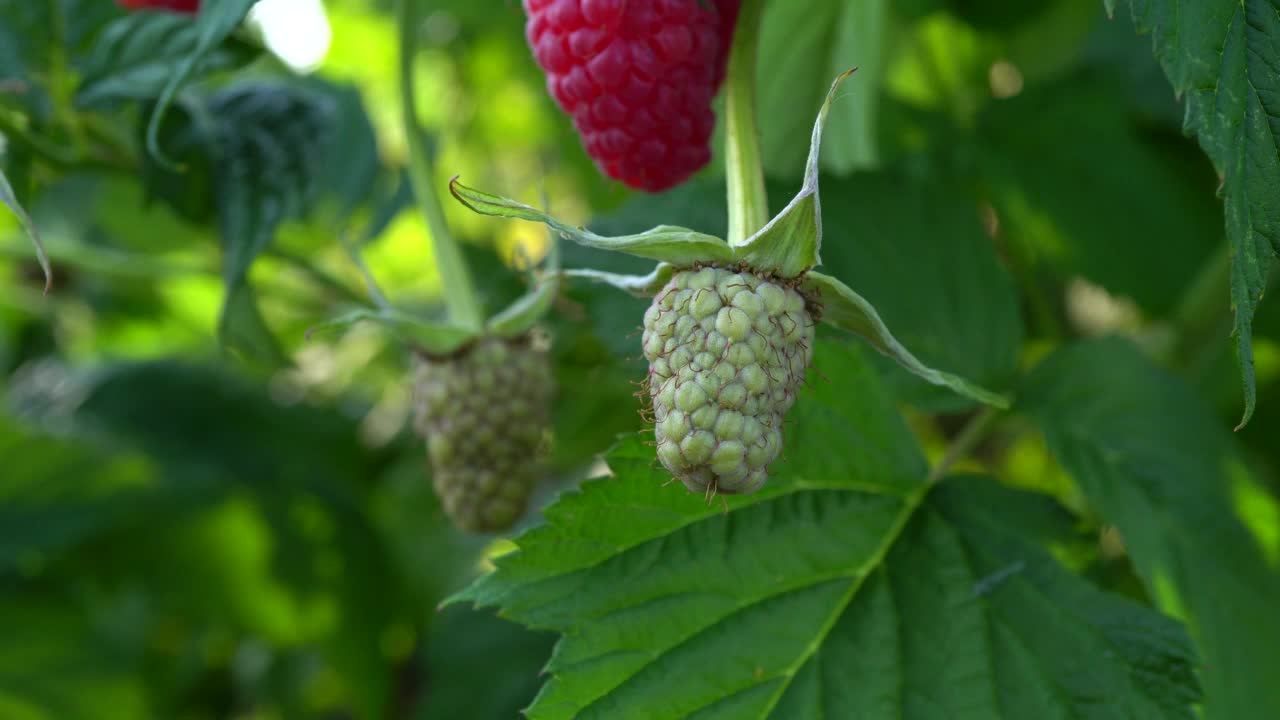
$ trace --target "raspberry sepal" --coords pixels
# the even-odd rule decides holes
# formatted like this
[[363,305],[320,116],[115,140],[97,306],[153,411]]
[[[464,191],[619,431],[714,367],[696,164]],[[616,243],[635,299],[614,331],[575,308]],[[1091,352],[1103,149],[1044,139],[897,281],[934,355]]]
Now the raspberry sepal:
[[[896,339],[870,302],[835,277],[812,271],[820,262],[822,231],[818,162],[824,125],[840,84],[852,73],[853,69],[840,74],[833,82],[815,121],[802,188],[786,207],[757,232],[735,245],[716,237],[685,228],[663,225],[636,235],[605,237],[563,222],[534,207],[465,186],[455,177],[449,186],[456,200],[480,214],[542,222],[559,236],[585,246],[616,251],[660,262],[654,272],[644,276],[621,275],[582,268],[564,272],[566,276],[606,283],[637,296],[653,296],[678,272],[704,267],[742,270],[755,277],[770,278],[792,286],[821,312],[821,322],[858,335],[913,374],[930,383],[943,386],[979,402],[1002,408],[1009,407],[1009,398],[957,376],[925,365]],[[733,332],[735,317],[731,313],[725,320]]]

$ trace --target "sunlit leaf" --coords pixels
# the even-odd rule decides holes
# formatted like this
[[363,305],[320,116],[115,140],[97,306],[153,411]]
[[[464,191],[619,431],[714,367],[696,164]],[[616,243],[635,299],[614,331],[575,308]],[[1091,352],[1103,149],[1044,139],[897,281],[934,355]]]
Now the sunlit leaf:
[[[612,476],[588,483],[546,510],[547,523],[517,538],[518,550],[497,560],[497,568],[458,598],[500,608],[503,616],[562,635],[547,667],[550,677],[527,714],[532,718],[843,717],[957,717],[1012,718],[1081,714],[1103,696],[1129,718],[1190,718],[1197,693],[1185,634],[1170,620],[1117,597],[1104,594],[1066,571],[1039,544],[1044,536],[1070,536],[1070,519],[1048,501],[998,488],[986,480],[950,480],[938,489],[926,484],[923,463],[870,369],[856,354],[820,347],[818,366],[832,378],[830,392],[800,400],[792,436],[804,437],[804,452],[827,446],[827,455],[781,471],[759,494],[731,499],[726,510],[668,485],[650,450],[637,439],[626,440],[607,456]],[[1029,533],[1000,519],[1004,514],[1044,518],[1052,524]]]

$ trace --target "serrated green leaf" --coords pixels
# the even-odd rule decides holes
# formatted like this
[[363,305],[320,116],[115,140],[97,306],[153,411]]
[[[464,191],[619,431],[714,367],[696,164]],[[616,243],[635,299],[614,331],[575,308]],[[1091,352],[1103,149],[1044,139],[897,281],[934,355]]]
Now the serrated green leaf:
[[1126,341],[1111,339],[1071,345],[1047,359],[1028,379],[1019,399],[1021,408],[1037,419],[1052,451],[1106,521],[1114,524],[1155,601],[1170,612],[1184,616],[1202,656],[1206,719],[1242,720],[1280,717],[1280,688],[1272,680],[1280,666],[1280,616],[1275,611],[1275,599],[1280,596],[1280,576],[1265,560],[1233,509],[1227,494],[1237,473],[1248,473],[1213,414],[1181,381],[1155,366]]
[[161,165],[168,166],[172,164],[159,146],[159,130],[161,121],[179,91],[188,81],[206,55],[211,52],[236,29],[257,0],[220,0],[216,2],[202,2],[195,21],[196,42],[191,52],[180,60],[161,90],[158,100],[149,117],[146,135],[146,149]]
[[230,41],[218,45],[205,54],[197,55],[201,30],[195,19],[184,14],[135,12],[118,19],[108,25],[96,38],[94,46],[84,64],[83,76],[75,98],[79,106],[90,107],[116,99],[150,99],[158,97],[170,81],[176,65],[193,55],[198,59],[190,72],[194,76],[245,65],[258,55],[258,50],[245,43]]
[[822,216],[819,195],[819,162],[824,125],[841,83],[857,69],[844,71],[833,81],[820,109],[812,130],[809,152],[802,188],[787,206],[762,228],[735,248],[735,254],[754,268],[774,273],[785,278],[795,277],[821,263],[820,252],[822,241]]
[[18,219],[24,231],[34,246],[36,256],[45,278],[45,293],[52,287],[53,275],[49,259],[34,222],[18,201],[12,188],[2,168],[0,168],[0,204],[4,204]]
[[818,298],[822,308],[822,321],[841,329],[859,335],[879,351],[894,360],[910,373],[932,384],[946,387],[962,395],[998,408],[1008,408],[1010,401],[1007,396],[990,391],[958,376],[930,368],[921,362],[896,340],[870,303],[836,278],[816,272],[809,272],[804,279],[804,287]]
[[[518,551],[496,560],[497,569],[458,598],[497,607],[510,619],[563,634],[546,668],[551,676],[527,714],[530,718],[957,717],[992,718],[1063,717],[1191,718],[1195,690],[1186,638],[1174,623],[1120,598],[1105,595],[1062,569],[1036,541],[1044,534],[1069,534],[1070,519],[1044,499],[1027,497],[975,479],[931,493],[918,451],[870,367],[855,353],[820,343],[817,364],[832,381],[819,397],[801,395],[792,429],[803,458],[824,447],[826,455],[776,474],[759,494],[732,498],[724,510],[662,483],[668,479],[638,438],[626,440],[607,456],[612,476],[591,482],[546,509],[547,524],[517,538]],[[995,519],[1007,513],[1052,518],[1055,526],[1028,536]],[[1101,697],[1115,713],[1095,715]]]
[[768,4],[762,19],[759,56],[768,60],[759,64],[758,76],[761,144],[765,168],[770,177],[795,177],[810,128],[807,117],[796,109],[818,106],[821,101],[826,80],[855,64],[860,67],[858,82],[846,88],[840,107],[834,109],[821,167],[837,174],[874,166],[879,162],[876,121],[879,104],[881,78],[885,70],[884,50],[890,4],[884,0],[852,0],[848,2],[829,2],[825,0],[793,0]]
[[1245,405],[1240,426],[1247,424],[1257,402],[1251,333],[1253,316],[1266,288],[1275,253],[1280,252],[1280,75],[1275,70],[1280,61],[1280,18],[1274,0],[1217,0],[1190,4],[1167,0],[1130,3],[1138,30],[1153,34],[1156,55],[1177,92],[1184,95],[1186,128],[1194,133],[1223,178],[1221,193],[1225,201],[1226,233],[1232,247],[1232,279],[1231,302],[1235,315],[1233,333],[1244,386]]
[[640,234],[616,237],[603,237],[586,230],[568,225],[540,210],[516,201],[482,192],[466,186],[454,178],[450,183],[450,191],[458,201],[475,212],[486,215],[544,223],[565,239],[588,247],[616,251],[643,258],[685,266],[701,261],[727,262],[733,259],[733,252],[723,240],[688,229],[670,226],[658,226]]

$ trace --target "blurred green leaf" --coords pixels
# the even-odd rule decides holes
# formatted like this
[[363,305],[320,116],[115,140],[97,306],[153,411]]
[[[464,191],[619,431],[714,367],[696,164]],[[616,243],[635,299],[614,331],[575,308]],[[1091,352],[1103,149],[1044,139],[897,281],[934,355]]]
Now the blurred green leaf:
[[392,195],[401,176],[397,173],[387,172],[381,163],[379,142],[364,102],[360,88],[354,85],[333,83],[312,76],[302,86],[327,100],[332,108],[332,135],[341,141],[331,143],[321,169],[319,192],[333,201],[335,205],[332,215],[336,223],[341,226],[378,191],[385,191],[380,182],[393,186]]
[[170,207],[188,221],[201,224],[209,223],[216,214],[216,193],[214,167],[216,161],[213,144],[216,128],[199,99],[185,98],[175,103],[161,121],[159,136],[172,157],[182,165],[182,171],[176,171],[161,164],[147,153],[142,158],[142,182],[147,200],[159,200]]
[[221,44],[202,56],[197,54],[201,30],[193,17],[178,13],[135,12],[118,19],[107,25],[97,37],[82,71],[83,76],[76,94],[77,103],[88,108],[118,99],[153,99],[160,95],[180,64],[190,56],[197,55],[197,62],[190,71],[194,78],[215,71],[232,69],[246,65],[261,52],[247,43],[233,39]]
[[145,689],[136,669],[136,659],[113,647],[80,611],[78,607],[65,598],[31,593],[7,593],[0,601],[0,623],[6,628],[6,639],[0,650],[0,715],[9,720],[127,720],[150,716]]
[[10,0],[0,5],[0,89],[0,107],[11,101],[41,121],[47,120],[53,111],[52,95],[71,92],[73,88],[65,87],[52,88],[47,84],[55,78],[61,81],[69,81],[68,66],[78,66],[92,45],[94,37],[109,22],[123,14],[115,2],[103,2],[99,0],[44,0],[37,2]]
[[53,281],[52,271],[47,253],[34,222],[19,202],[2,168],[0,168],[0,204],[4,204],[18,219],[24,230],[34,247],[36,256],[45,277],[45,292],[49,290]]
[[224,344],[270,366],[279,366],[284,359],[268,339],[270,335],[245,284],[250,263],[270,244],[281,221],[301,215],[316,190],[328,144],[333,141],[332,105],[321,97],[281,82],[254,82],[233,86],[210,98],[208,112],[215,121],[217,209],[224,248],[223,275],[228,294],[218,326]]
[[258,304],[255,290],[247,283],[241,283],[227,289],[219,321],[219,336],[223,346],[241,354],[247,359],[270,368],[284,368],[290,363],[289,358],[266,323]]
[[1009,397],[987,389],[959,376],[927,366],[918,359],[894,337],[874,308],[869,302],[838,279],[821,273],[812,272],[805,276],[803,288],[806,295],[813,297],[822,309],[822,321],[837,328],[856,334],[886,356],[897,362],[901,368],[927,382],[940,387],[945,387],[965,397],[999,408],[1007,408],[1010,403]]
[[832,112],[821,167],[840,173],[877,166],[876,121],[881,80],[885,70],[884,48],[889,0],[845,0],[837,3],[824,0],[795,0],[769,3],[762,20],[759,56],[759,99],[762,152],[766,170],[775,177],[800,177],[812,126],[809,118],[819,109],[832,77],[857,66],[858,73],[846,83]]
[[22,566],[37,569],[62,550],[143,511],[147,499],[162,481],[153,465],[137,454],[115,453],[69,439],[60,439],[30,432],[11,419],[0,417],[0,458],[4,458],[6,469],[0,479],[0,573],[12,572]]
[[416,716],[422,720],[434,720],[452,718],[513,718],[532,702],[541,681],[541,669],[552,651],[553,638],[550,634],[533,632],[485,612],[462,607],[452,607],[442,611],[426,639],[424,702]]
[[1158,316],[1168,314],[1221,238],[1219,211],[1213,199],[1213,177],[1208,167],[1181,161],[1178,139],[1145,136],[1115,108],[1123,97],[1108,78],[1087,73],[991,104],[981,118],[979,171],[990,197],[1000,235],[1009,239],[1010,251],[1033,266],[1044,262],[1068,275],[1077,273],[1117,295],[1130,298],[1144,310]]
[[235,501],[200,526],[208,532],[189,534],[190,543],[149,550],[135,542],[126,569],[136,566],[155,568],[150,577],[171,579],[184,598],[200,602],[181,574],[158,569],[190,567],[206,542],[231,530],[238,542],[247,543],[223,559],[217,575],[241,587],[196,615],[204,618],[225,605],[252,628],[317,642],[338,672],[339,683],[367,717],[379,717],[390,696],[391,665],[400,656],[384,651],[385,637],[406,621],[400,580],[378,535],[365,515],[363,485],[386,461],[364,447],[355,421],[332,408],[277,404],[265,390],[227,373],[178,363],[146,363],[119,367],[101,377],[76,415],[81,426],[106,433],[116,442],[143,451],[171,475],[225,478],[253,501]]
[[1149,362],[1128,342],[1112,339],[1070,345],[1043,362],[1027,380],[1020,405],[1038,421],[1052,451],[1105,519],[1114,523],[1154,599],[1169,612],[1185,618],[1202,655],[1206,718],[1280,718],[1280,687],[1271,680],[1280,669],[1280,618],[1275,611],[1275,598],[1280,597],[1280,573],[1268,566],[1227,499],[1235,474],[1248,473],[1209,409],[1180,381]]
[[[1280,112],[1280,77],[1275,70],[1280,61],[1280,16],[1271,0],[1215,0],[1186,7],[1171,0],[1131,3],[1138,31],[1153,33],[1156,54],[1177,93],[1185,95],[1187,130],[1194,132],[1222,178],[1227,237],[1233,249],[1231,304],[1236,316],[1233,331],[1244,387],[1245,405],[1240,425],[1248,423],[1257,400],[1252,338],[1252,318],[1266,288],[1274,255],[1280,251],[1280,128],[1275,121]],[[1117,0],[1105,0],[1109,12],[1114,12]]]
[[1009,29],[1028,22],[1045,12],[1060,0],[945,0],[949,9],[959,17],[978,27],[996,29]]
[[[1030,538],[993,520],[1006,513],[1046,515],[1046,502],[986,486],[981,494],[944,486],[930,499],[923,461],[870,369],[856,353],[824,344],[816,364],[833,379],[830,391],[801,399],[790,438],[798,465],[785,464],[760,494],[730,499],[727,512],[664,482],[649,449],[633,438],[608,455],[612,477],[588,483],[546,510],[547,524],[517,538],[518,551],[496,560],[498,568],[458,598],[500,607],[504,616],[563,635],[548,666],[551,676],[528,713],[530,717],[729,717],[908,716],[965,713],[994,718],[1080,712],[1105,695],[1134,718],[1189,718],[1196,694],[1188,643],[1176,624],[1126,601],[1102,594],[1062,569]],[[1069,529],[1069,520],[1057,510],[1058,529]]]
[[[1016,372],[1023,331],[1016,286],[997,256],[994,241],[982,231],[977,206],[957,184],[890,173],[863,173],[841,180],[824,178],[824,224],[823,271],[842,279],[871,302],[898,339],[927,365],[947,370],[989,388],[1008,388]],[[973,406],[972,401],[894,370],[889,378],[908,400],[930,411],[954,411]]]
[[147,153],[153,155],[161,165],[170,165],[159,144],[159,127],[165,113],[206,55],[212,51],[238,27],[256,0],[221,0],[217,2],[202,2],[195,21],[196,42],[191,51],[181,58],[167,78],[148,120],[145,145]]

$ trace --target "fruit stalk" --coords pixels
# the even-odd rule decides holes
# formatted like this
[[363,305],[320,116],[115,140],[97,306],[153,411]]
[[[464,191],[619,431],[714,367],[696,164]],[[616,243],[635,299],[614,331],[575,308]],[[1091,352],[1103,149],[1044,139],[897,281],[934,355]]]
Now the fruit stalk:
[[725,99],[726,141],[726,172],[729,218],[728,242],[733,246],[739,245],[766,224],[769,218],[756,113],[755,87],[758,37],[763,0],[744,0],[739,13],[728,65]]
[[484,315],[473,281],[458,244],[450,232],[439,199],[434,190],[435,177],[416,112],[414,63],[420,26],[417,0],[398,0],[398,23],[400,31],[400,85],[403,122],[409,152],[409,173],[417,203],[427,225],[436,265],[440,276],[450,323],[467,329],[478,330],[483,327]]

